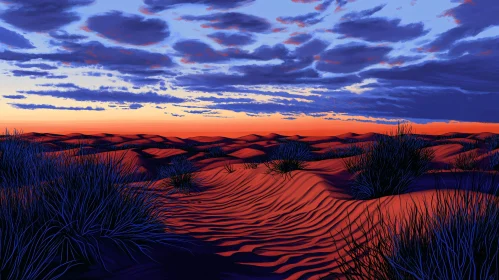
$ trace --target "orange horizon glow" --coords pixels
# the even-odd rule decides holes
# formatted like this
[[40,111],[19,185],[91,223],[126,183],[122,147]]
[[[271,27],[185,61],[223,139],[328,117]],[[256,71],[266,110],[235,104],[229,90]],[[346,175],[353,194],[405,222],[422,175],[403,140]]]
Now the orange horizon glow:
[[[291,121],[277,119],[260,118],[256,119],[232,119],[198,120],[160,121],[149,121],[145,122],[135,121],[102,121],[98,122],[92,121],[52,122],[15,122],[5,123],[0,121],[0,128],[3,130],[7,129],[11,130],[16,129],[25,133],[35,132],[40,133],[68,134],[72,133],[95,134],[101,133],[120,134],[150,134],[166,136],[186,137],[203,136],[214,136],[237,137],[252,134],[263,135],[273,133],[285,135],[320,136],[332,136],[351,132],[360,134],[369,132],[384,133],[394,130],[395,125],[368,123],[353,121],[343,121],[316,119],[299,119]],[[499,133],[499,123],[443,122],[433,122],[426,124],[411,123],[415,133],[437,135],[451,132],[472,133],[480,133],[484,132]]]

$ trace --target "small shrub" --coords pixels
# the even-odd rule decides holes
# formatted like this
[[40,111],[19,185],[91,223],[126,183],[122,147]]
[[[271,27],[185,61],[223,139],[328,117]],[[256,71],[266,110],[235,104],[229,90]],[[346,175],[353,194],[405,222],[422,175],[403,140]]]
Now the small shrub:
[[[57,239],[61,243],[59,252],[68,260],[76,260],[81,263],[90,264],[99,263],[105,267],[100,248],[104,241],[110,241],[132,258],[134,253],[147,253],[148,244],[166,242],[165,227],[160,218],[160,206],[156,201],[156,197],[146,190],[152,183],[143,180],[135,175],[137,170],[125,162],[126,153],[119,156],[110,154],[105,157],[93,155],[76,158],[64,158],[60,176],[55,180],[48,182],[43,198],[50,210],[50,216],[53,220],[52,225],[58,232]],[[132,187],[128,184],[136,181],[142,182]]]
[[349,158],[344,161],[345,166],[348,171],[355,174],[352,186],[352,195],[357,199],[371,199],[389,195],[400,194],[406,192],[411,183],[417,178],[429,170],[431,161],[435,155],[432,150],[423,148],[424,142],[413,135],[410,125],[398,125],[397,132],[389,135],[382,135],[376,138],[375,143],[368,148],[365,153],[353,158]]
[[499,149],[499,135],[494,135],[496,136],[492,136],[485,139],[486,146],[489,151],[496,150],[494,149]]
[[226,153],[221,147],[217,146],[216,147],[212,147],[207,150],[206,153],[206,157],[211,158],[223,157],[226,156]]
[[257,169],[259,164],[258,162],[248,162],[244,163],[244,169]]
[[489,162],[489,166],[491,170],[498,171],[499,171],[499,152],[495,152],[490,154]]
[[233,164],[229,163],[226,163],[224,166],[224,170],[229,174],[230,174],[236,171],[236,169],[235,169]]
[[397,280],[410,279],[499,279],[499,202],[497,197],[479,192],[455,190],[449,193],[437,192],[433,200],[435,206],[425,201],[423,208],[417,203],[411,204],[407,214],[400,218],[393,218],[379,210],[365,214],[367,223],[355,223],[360,229],[360,236],[350,227],[340,234],[346,243],[345,254],[340,254],[339,266],[346,279],[392,279]]
[[299,142],[287,142],[281,144],[274,150],[269,159],[269,161],[264,163],[266,165],[268,174],[280,174],[284,176],[291,176],[291,172],[295,170],[299,170],[304,169],[305,165],[305,161],[311,159],[311,154],[309,146],[307,144]]
[[463,152],[469,151],[475,149],[479,147],[479,145],[478,141],[474,140],[476,141],[470,142],[463,142],[459,143],[463,146]]
[[459,153],[461,154],[457,155],[455,159],[453,164],[455,168],[456,168],[467,171],[472,170],[477,170],[479,167],[478,157],[479,157],[478,153],[475,151],[470,151],[472,152]]
[[169,178],[167,184],[170,185],[177,191],[185,193],[196,190],[195,177],[194,173],[196,169],[192,163],[184,156],[177,156],[172,159],[170,164],[161,168],[159,171],[159,175],[163,178]]
[[333,148],[328,149],[325,153],[318,156],[318,159],[322,160],[327,159],[333,159],[350,157],[358,155],[363,153],[364,151],[362,148],[355,145],[353,145],[347,148],[341,148],[331,149]]

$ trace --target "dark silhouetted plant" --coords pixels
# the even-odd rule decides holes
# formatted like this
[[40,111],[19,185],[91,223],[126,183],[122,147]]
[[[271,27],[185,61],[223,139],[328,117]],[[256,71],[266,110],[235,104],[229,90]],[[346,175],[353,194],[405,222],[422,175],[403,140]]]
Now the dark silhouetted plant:
[[224,170],[229,174],[230,174],[236,171],[236,170],[233,164],[229,163],[225,163],[224,166]]
[[259,164],[259,162],[248,162],[244,163],[244,169],[257,169]]
[[226,156],[226,153],[221,147],[217,146],[216,147],[212,147],[207,150],[206,153],[206,157],[211,158],[222,157]]
[[458,154],[456,157],[453,164],[455,168],[467,171],[472,170],[477,170],[479,167],[479,163],[478,159],[479,155],[476,151],[469,151],[471,152],[466,152]]
[[308,145],[300,142],[292,141],[280,144],[271,154],[268,161],[264,163],[267,168],[267,174],[280,174],[284,176],[291,176],[291,172],[295,170],[301,170],[305,168],[306,160],[311,159],[311,153],[310,149]]
[[378,136],[373,144],[362,154],[358,156],[345,159],[344,162],[346,169],[350,172],[355,174],[353,179],[351,191],[353,196],[357,199],[370,199],[390,195],[405,193],[412,182],[417,178],[429,170],[431,161],[435,155],[432,149],[424,149],[424,142],[412,134],[412,128],[406,124],[399,124],[396,132],[389,135],[384,135]]
[[333,148],[328,149],[325,153],[318,155],[317,158],[321,160],[328,159],[333,159],[350,157],[362,154],[364,151],[361,147],[354,145],[351,146],[346,148],[337,148],[333,149]]
[[[125,154],[119,156],[108,154],[108,156],[92,155],[76,157],[66,154],[56,157],[46,157],[36,144],[31,145],[16,134],[3,137],[0,141],[2,149],[2,162],[10,164],[2,166],[2,172],[8,171],[31,176],[28,180],[19,175],[3,175],[0,187],[0,279],[56,279],[71,266],[85,264],[98,264],[107,266],[101,244],[110,242],[134,259],[137,254],[146,254],[151,243],[165,243],[170,240],[165,233],[165,226],[158,216],[162,210],[154,195],[146,190],[152,182],[146,182],[136,175],[136,169],[125,163]],[[15,148],[25,148],[19,153]]]
[[[50,215],[53,220],[52,224],[58,231],[57,238],[61,243],[61,251],[68,260],[77,260],[86,264],[100,263],[105,267],[100,248],[104,242],[110,242],[132,258],[135,253],[147,253],[150,243],[160,243],[166,241],[165,226],[160,219],[161,208],[153,194],[147,190],[152,183],[141,179],[137,174],[137,168],[125,162],[126,152],[121,155],[109,154],[107,156],[91,155],[75,158],[64,158],[60,176],[55,180],[48,182],[43,198],[50,210]],[[132,187],[130,183],[140,181]]]
[[[377,211],[365,212],[365,223],[355,223],[340,233],[346,245],[344,253],[340,253],[339,266],[346,279],[392,279],[396,280],[415,279],[499,279],[499,202],[498,197],[480,192],[457,190],[446,192],[437,190],[431,201],[424,201],[423,208],[420,202],[413,201],[402,208],[408,210],[399,217],[391,217],[387,211],[382,211],[379,205]],[[360,236],[358,233],[354,226],[360,230]],[[498,187],[496,182],[494,188]]]
[[479,148],[479,142],[475,140],[476,141],[470,142],[463,142],[459,143],[463,146],[463,150],[464,152]]
[[172,159],[169,165],[161,167],[159,171],[159,175],[163,178],[169,178],[167,184],[172,186],[175,190],[179,192],[188,193],[196,190],[195,177],[195,173],[196,169],[192,163],[184,156],[177,156]]

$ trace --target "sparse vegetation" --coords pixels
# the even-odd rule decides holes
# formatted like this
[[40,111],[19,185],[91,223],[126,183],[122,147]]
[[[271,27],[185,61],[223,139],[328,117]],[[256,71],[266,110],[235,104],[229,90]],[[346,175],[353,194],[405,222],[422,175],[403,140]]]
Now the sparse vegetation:
[[[499,201],[496,196],[480,192],[456,190],[448,192],[437,190],[432,202],[425,201],[423,208],[415,202],[406,206],[407,212],[400,217],[390,217],[390,214],[381,210],[381,206],[374,212],[365,213],[366,223],[355,223],[360,229],[360,234],[355,234],[352,226],[346,229],[341,235],[346,244],[344,249],[347,254],[340,258],[339,263],[342,272],[347,279],[461,279],[499,279]],[[497,189],[498,185],[494,183],[492,187]]]
[[[144,191],[150,183],[138,179],[134,168],[125,164],[124,155],[120,157],[113,155],[104,158],[97,155],[87,155],[83,157],[76,157],[66,154],[56,157],[49,157],[42,153],[42,147],[35,143],[31,143],[16,133],[7,135],[0,140],[1,161],[0,208],[0,279],[55,279],[59,277],[72,266],[97,264],[106,267],[105,253],[101,248],[104,243],[112,243],[116,250],[121,250],[132,259],[134,253],[147,254],[150,243],[164,243],[168,240],[164,225],[159,218],[160,209],[154,196]],[[131,181],[140,181],[139,185],[129,186]]]
[[233,164],[232,164],[228,162],[226,164],[225,162],[224,169],[228,174],[234,173],[236,170]]
[[396,132],[389,135],[378,136],[375,143],[359,156],[346,159],[344,163],[347,170],[355,175],[352,185],[352,195],[357,199],[370,199],[390,195],[405,193],[412,182],[417,178],[429,170],[430,163],[434,156],[433,150],[429,149],[424,149],[424,142],[412,134],[412,128],[406,124],[399,124]]
[[318,160],[333,159],[350,157],[362,154],[364,151],[362,148],[356,145],[352,145],[352,146],[345,148],[337,148],[333,149],[333,148],[328,149],[325,153],[322,154],[317,156]]
[[479,148],[479,142],[475,140],[476,141],[470,142],[463,142],[459,143],[463,146],[463,152],[469,151],[472,150]]
[[267,174],[280,174],[284,176],[291,176],[291,172],[295,170],[299,170],[304,169],[305,165],[305,161],[311,159],[311,154],[309,146],[304,143],[291,141],[289,142],[283,143],[278,146],[277,147],[270,156],[269,161],[264,163],[267,168]]
[[453,164],[455,168],[456,168],[467,171],[472,170],[477,170],[479,167],[478,157],[479,157],[478,153],[475,151],[471,151],[469,152],[464,152],[457,155],[455,159]]
[[195,177],[195,173],[196,169],[192,163],[184,156],[177,156],[172,159],[169,165],[161,167],[159,171],[159,175],[163,178],[168,178],[167,184],[172,186],[175,190],[179,192],[188,193],[196,190]]
[[223,157],[226,156],[226,152],[219,146],[209,148],[206,152],[206,157],[211,158]]
[[259,163],[254,161],[252,162],[248,162],[244,163],[244,169],[257,169],[259,164]]

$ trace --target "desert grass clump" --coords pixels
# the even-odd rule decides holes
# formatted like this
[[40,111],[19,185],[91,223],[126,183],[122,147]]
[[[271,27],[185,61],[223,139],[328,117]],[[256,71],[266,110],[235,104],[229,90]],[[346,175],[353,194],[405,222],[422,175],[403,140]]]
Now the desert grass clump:
[[320,160],[331,159],[343,158],[350,157],[362,154],[364,151],[362,148],[356,145],[352,145],[352,146],[345,148],[337,148],[333,149],[333,148],[328,149],[324,154],[318,155],[318,159]]
[[479,148],[479,142],[476,140],[472,142],[463,142],[459,143],[463,146],[463,152],[469,151],[472,150]]
[[268,161],[264,163],[267,168],[267,174],[279,174],[285,176],[291,176],[291,172],[296,170],[300,170],[304,169],[306,164],[306,160],[311,159],[311,154],[310,147],[306,143],[292,141],[280,144],[271,154]]
[[232,164],[228,162],[224,164],[224,170],[229,174],[234,173],[236,170],[233,164]]
[[458,169],[466,171],[479,169],[479,163],[478,159],[479,155],[476,151],[471,151],[469,152],[461,153],[454,158],[453,166]]
[[159,171],[159,175],[163,178],[168,178],[167,184],[173,187],[175,191],[183,193],[188,193],[197,189],[195,181],[195,173],[196,169],[194,165],[184,156],[177,156],[172,159],[169,165],[161,167]]
[[257,169],[259,164],[259,162],[251,161],[253,162],[248,162],[244,163],[244,169]]
[[396,280],[437,279],[449,280],[486,279],[499,279],[499,200],[497,196],[475,191],[454,190],[452,191],[437,191],[430,202],[424,201],[424,206],[414,201],[402,209],[410,209],[399,217],[390,218],[388,213],[383,214],[380,207],[374,212],[365,213],[367,218],[365,225],[357,224],[360,229],[360,237],[351,226],[340,235],[346,243],[345,252],[339,261],[340,268],[346,279],[392,279]]
[[492,136],[485,139],[486,146],[489,151],[496,150],[494,149],[499,149],[499,135],[494,135],[496,136]]
[[56,174],[56,159],[48,157],[43,154],[44,150],[42,145],[25,139],[19,131],[14,130],[12,133],[7,130],[0,140],[0,188],[11,188],[25,186],[31,186],[35,187],[43,182],[54,178]]
[[380,135],[375,141],[365,152],[356,157],[349,158],[344,160],[344,164],[348,171],[355,174],[351,188],[352,194],[356,199],[371,199],[389,195],[399,194],[407,192],[410,185],[414,180],[430,169],[430,163],[434,156],[433,150],[429,149],[423,149],[425,143],[412,134],[412,128],[406,124],[399,125],[396,132],[389,135]]
[[84,264],[99,264],[106,267],[103,247],[120,250],[133,259],[135,254],[147,253],[150,244],[166,242],[165,226],[160,219],[161,208],[153,194],[147,190],[152,183],[141,179],[137,174],[137,168],[126,162],[126,155],[109,154],[105,156],[95,155],[89,155],[82,157],[65,157],[61,164],[60,175],[57,179],[47,183],[47,187],[43,197],[52,218],[51,225],[57,231],[56,236],[61,245],[59,251],[64,260],[74,260]]
[[489,161],[489,165],[490,169],[495,171],[499,171],[499,152],[494,152],[490,154]]
[[208,158],[212,158],[223,157],[227,155],[227,154],[221,147],[217,146],[213,147],[212,147],[208,149],[207,149],[206,153],[206,157]]
[[57,279],[68,269],[77,264],[75,260],[69,261],[61,261],[59,257],[60,253],[59,249],[61,244],[59,236],[60,231],[54,228],[45,203],[40,198],[38,193],[27,192],[12,188],[0,188],[0,279],[10,280],[25,279]]
[[[56,157],[48,157],[36,146],[32,146],[23,139],[18,137],[7,136],[2,139],[3,150],[2,157],[14,165],[7,170],[33,176],[27,181],[20,176],[10,177],[4,176],[0,189],[0,279],[56,279],[72,266],[97,264],[107,267],[105,254],[111,246],[113,250],[123,251],[132,259],[139,254],[147,254],[150,245],[156,243],[165,243],[169,240],[165,232],[165,226],[159,217],[161,208],[156,201],[155,196],[145,190],[152,183],[143,180],[137,175],[136,170],[126,163],[124,154],[120,156],[110,155],[106,156],[94,155],[75,157],[67,153]],[[25,148],[22,153],[16,153],[13,147]],[[24,158],[8,158],[18,154]]]

